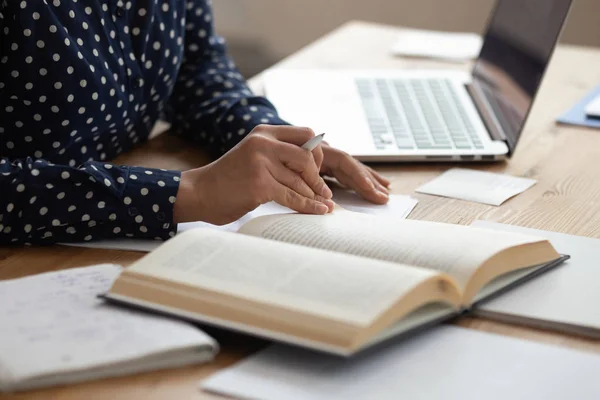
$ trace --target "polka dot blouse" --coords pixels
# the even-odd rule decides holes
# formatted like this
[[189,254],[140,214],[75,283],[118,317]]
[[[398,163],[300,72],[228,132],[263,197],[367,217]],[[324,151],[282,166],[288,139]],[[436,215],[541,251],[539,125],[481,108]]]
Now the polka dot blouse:
[[174,235],[173,210],[181,172],[110,164],[110,160],[146,140],[158,118],[172,122],[172,131],[207,147],[218,155],[228,150],[258,124],[284,124],[268,101],[252,94],[226,52],[224,40],[214,33],[210,0],[0,0],[0,244],[84,241],[115,237],[132,237],[162,240]]

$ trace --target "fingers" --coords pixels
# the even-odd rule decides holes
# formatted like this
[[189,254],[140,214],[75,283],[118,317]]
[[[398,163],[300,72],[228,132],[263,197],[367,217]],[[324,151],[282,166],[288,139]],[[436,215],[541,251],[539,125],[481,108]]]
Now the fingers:
[[[274,126],[262,125],[258,127],[279,141],[292,144],[300,147],[302,146],[316,135],[312,129],[306,127],[284,126]],[[312,152],[318,170],[320,170],[324,157],[321,145],[318,145]]]
[[317,168],[317,171],[320,171],[323,163],[324,158],[324,154],[323,149],[321,145],[318,145],[312,152],[313,157]]
[[378,204],[384,204],[388,202],[389,198],[388,190],[378,181],[366,167],[347,155],[339,164],[339,169],[334,172],[335,177],[343,184],[349,187],[371,202]]
[[391,182],[386,178],[379,174],[378,172],[367,166],[366,167],[371,174],[375,179],[378,182],[382,185],[387,188],[390,186]]
[[315,161],[313,154],[297,146],[286,143],[279,143],[279,145],[274,147],[275,154],[283,165],[292,170],[298,173],[315,194],[323,197],[327,199],[331,199],[332,193],[328,186],[319,174],[319,169]]
[[291,189],[302,196],[317,201],[326,205],[329,211],[333,211],[335,204],[332,200],[323,197],[314,193],[313,191],[306,183],[300,175],[283,166],[278,167],[274,166],[270,172],[275,180],[279,183]]
[[301,195],[289,187],[277,182],[274,191],[273,200],[280,204],[300,213],[309,214],[315,214],[320,215],[327,214],[330,210],[329,206],[319,201]]
[[296,145],[297,146],[301,146],[314,137],[315,133],[312,129],[304,127],[286,126],[262,126],[261,124],[260,129],[263,130],[278,140],[284,142]]

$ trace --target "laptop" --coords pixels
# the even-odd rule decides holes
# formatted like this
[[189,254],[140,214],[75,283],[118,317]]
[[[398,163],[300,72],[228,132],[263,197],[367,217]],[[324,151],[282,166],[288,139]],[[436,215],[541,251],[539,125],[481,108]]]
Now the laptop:
[[273,69],[265,74],[265,88],[267,96],[275,105],[283,118],[294,124],[310,127],[319,132],[326,132],[326,141],[365,162],[426,161],[490,161],[507,159],[514,152],[571,6],[573,0],[498,0],[488,24],[481,52],[471,72],[424,70],[295,70]]

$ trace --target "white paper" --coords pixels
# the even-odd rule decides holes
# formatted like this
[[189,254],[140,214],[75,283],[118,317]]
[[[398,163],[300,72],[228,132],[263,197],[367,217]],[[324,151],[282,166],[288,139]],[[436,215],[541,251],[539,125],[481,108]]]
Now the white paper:
[[560,324],[566,324],[600,330],[600,313],[599,309],[600,301],[600,239],[581,237],[484,221],[475,221],[473,226],[497,230],[527,234],[548,238],[559,253],[570,255],[571,259],[567,261],[561,266],[552,270],[521,286],[516,288],[493,300],[480,306],[477,311],[489,312],[522,317],[537,321],[541,326],[546,322]]
[[[220,226],[211,224],[204,222],[191,222],[178,224],[178,233],[202,227],[221,231],[236,232],[244,224],[254,218],[265,215],[269,215],[289,213],[294,212],[290,209],[274,202],[270,202],[262,205],[253,211],[247,214],[238,220],[226,225]],[[90,242],[62,243],[65,245],[77,247],[94,248],[116,250],[125,250],[145,252],[151,252],[164,242],[160,240],[126,239],[113,239],[101,240]]]
[[407,196],[390,194],[388,203],[383,205],[373,204],[354,192],[346,190],[335,189],[333,199],[339,206],[346,210],[360,213],[385,216],[386,217],[404,219],[408,217],[418,203],[417,199]]
[[[334,200],[341,207],[350,211],[378,215],[383,215],[395,218],[406,218],[418,203],[416,199],[406,196],[390,195],[389,203],[385,205],[377,205],[369,202],[353,192],[342,190],[335,190]],[[230,232],[237,232],[240,227],[252,219],[260,216],[290,213],[295,211],[274,202],[270,202],[262,205],[235,222],[221,226],[214,225],[203,222],[182,223],[178,225],[178,233],[201,227]],[[64,243],[64,245],[78,247],[147,252],[151,252],[163,243],[163,241],[155,240],[125,239],[116,239],[112,240],[102,240],[90,242]]]
[[336,399],[353,400],[374,399],[383,400],[411,399],[482,400],[529,400],[533,399],[556,400],[572,399],[591,400],[600,398],[600,387],[597,383],[600,366],[600,356],[548,345],[450,326],[441,326],[408,340],[395,341],[347,359],[282,345],[275,345],[209,378],[201,386],[206,390],[234,397],[267,400],[315,400]]
[[393,55],[423,57],[443,59],[453,61],[461,61],[473,59],[479,55],[483,42],[481,36],[473,33],[457,33],[410,29],[407,29],[402,31],[392,49]]
[[537,181],[533,179],[514,177],[509,175],[492,173],[466,169],[454,168],[447,171],[438,177],[420,187],[416,191],[420,193],[428,194],[471,201],[490,205],[499,206],[507,200],[523,192],[533,186]]
[[[115,307],[105,303],[96,296],[107,291],[121,271],[120,267],[113,265],[101,265],[41,274],[24,278],[0,282],[0,390],[8,388],[26,379],[60,373],[67,375],[74,372],[138,359],[157,354],[163,354],[166,359],[167,352],[189,349],[188,355],[197,352],[203,347],[204,354],[216,352],[217,345],[214,340],[190,324]],[[103,375],[116,375],[110,372]]]
[[594,117],[600,117],[600,96],[597,96],[592,102],[587,105],[585,109],[586,115]]

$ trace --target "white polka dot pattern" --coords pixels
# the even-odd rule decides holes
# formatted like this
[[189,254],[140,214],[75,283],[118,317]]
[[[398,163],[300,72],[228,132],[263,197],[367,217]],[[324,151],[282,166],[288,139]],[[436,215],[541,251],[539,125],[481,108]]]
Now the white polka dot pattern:
[[214,33],[210,0],[117,0],[106,2],[63,0],[0,1],[0,157],[0,243],[51,243],[63,241],[83,241],[114,237],[129,237],[169,239],[176,232],[172,214],[180,178],[180,172],[112,165],[106,162],[146,140],[156,120],[161,116],[172,122],[174,132],[209,147],[216,155],[226,152],[259,123],[284,124],[268,100],[253,95],[226,52],[225,42]]

